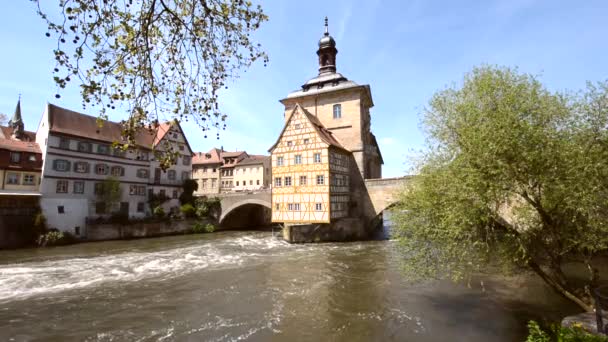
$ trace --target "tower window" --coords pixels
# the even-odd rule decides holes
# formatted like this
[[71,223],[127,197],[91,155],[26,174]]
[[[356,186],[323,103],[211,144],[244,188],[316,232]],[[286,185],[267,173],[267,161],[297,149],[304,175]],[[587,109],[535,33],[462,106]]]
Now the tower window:
[[341,117],[341,104],[336,104],[334,105],[333,106],[333,118],[336,119],[340,119]]

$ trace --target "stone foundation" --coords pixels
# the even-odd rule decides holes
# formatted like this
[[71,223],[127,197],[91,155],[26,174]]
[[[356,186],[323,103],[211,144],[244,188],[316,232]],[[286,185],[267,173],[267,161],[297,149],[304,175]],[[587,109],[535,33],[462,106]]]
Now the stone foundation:
[[378,228],[377,225],[369,225],[366,227],[363,220],[356,218],[344,218],[328,224],[304,224],[292,225],[286,224],[283,229],[283,239],[288,242],[293,243],[328,242],[338,242],[364,240],[372,239],[377,233]]
[[[197,220],[170,220],[172,221],[138,223],[126,225],[112,224],[101,224],[87,225],[86,232],[86,237],[82,240],[89,241],[114,240],[121,239],[143,238],[150,237],[189,233]],[[201,221],[203,224],[210,223],[210,221]]]

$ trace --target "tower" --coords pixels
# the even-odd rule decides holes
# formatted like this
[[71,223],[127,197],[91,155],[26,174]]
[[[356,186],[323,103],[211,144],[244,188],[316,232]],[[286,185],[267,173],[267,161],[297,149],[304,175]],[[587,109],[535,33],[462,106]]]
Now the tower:
[[381,178],[381,166],[383,162],[381,154],[375,138],[371,131],[371,123],[370,108],[374,106],[371,91],[370,85],[360,85],[348,79],[337,71],[336,57],[338,52],[335,39],[330,35],[328,21],[326,16],[323,36],[319,39],[317,53],[318,59],[318,75],[308,81],[299,89],[288,94],[288,96],[280,101],[285,107],[284,118],[286,122],[297,104],[310,113],[338,140],[341,145],[352,154],[362,178]]
[[24,125],[21,114],[20,100],[20,96],[13,116],[9,122],[8,125],[13,129],[12,136],[13,139],[22,140],[24,136]]

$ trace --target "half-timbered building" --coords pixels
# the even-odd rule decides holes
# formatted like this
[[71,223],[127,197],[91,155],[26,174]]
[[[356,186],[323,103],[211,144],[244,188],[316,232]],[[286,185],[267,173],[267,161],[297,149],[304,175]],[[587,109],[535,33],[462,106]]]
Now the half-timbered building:
[[350,159],[351,155],[320,122],[316,117],[297,104],[288,118],[284,127],[277,141],[270,149],[272,166],[272,221],[286,223],[328,223],[332,220],[348,216]]

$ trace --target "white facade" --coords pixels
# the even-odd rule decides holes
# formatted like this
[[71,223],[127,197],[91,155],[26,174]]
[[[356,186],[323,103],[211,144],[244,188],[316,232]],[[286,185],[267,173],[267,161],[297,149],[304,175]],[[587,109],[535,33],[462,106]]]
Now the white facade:
[[247,164],[243,165],[239,164],[235,167],[233,180],[234,182],[234,191],[247,191],[268,188],[270,184],[270,157],[261,160],[255,164]]
[[[156,144],[160,152],[168,146],[173,146],[180,154],[176,164],[164,172],[160,169],[159,162],[154,160],[154,152],[150,149],[142,146],[125,151],[113,149],[110,141],[103,141],[83,136],[70,135],[63,132],[54,132],[52,126],[49,131],[48,109],[43,116],[36,137],[43,154],[43,166],[40,186],[41,200],[41,207],[46,218],[48,227],[82,236],[85,232],[87,220],[108,216],[107,213],[120,211],[130,218],[142,218],[151,214],[151,209],[148,204],[148,197],[151,192],[158,194],[164,192],[170,199],[161,205],[166,213],[179,207],[179,197],[181,193],[183,180],[189,178],[191,173],[191,150],[178,124],[167,125],[169,129]],[[106,208],[106,203],[101,202],[96,190],[102,182],[110,177],[120,182],[121,196],[119,203],[113,208]]]

